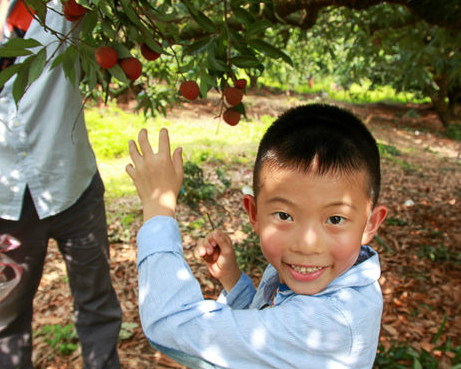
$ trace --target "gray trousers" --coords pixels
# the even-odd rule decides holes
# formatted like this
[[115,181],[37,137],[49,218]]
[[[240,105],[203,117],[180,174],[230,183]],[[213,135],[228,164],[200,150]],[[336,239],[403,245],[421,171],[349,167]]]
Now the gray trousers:
[[4,301],[0,303],[0,369],[30,369],[34,367],[31,361],[32,347],[32,331],[31,326],[33,311],[33,299],[40,282],[49,239],[54,238],[65,261],[69,283],[74,302],[76,321],[75,325],[80,341],[85,368],[90,369],[102,368],[119,369],[120,365],[116,347],[121,321],[121,310],[109,275],[109,249],[104,200],[104,186],[98,172],[96,173],[90,185],[75,204],[61,213],[41,220],[38,217],[29,192],[26,190],[20,221],[11,221],[0,219],[0,233],[7,233],[15,237],[21,242],[21,247],[6,254],[23,267],[23,274],[20,283]]

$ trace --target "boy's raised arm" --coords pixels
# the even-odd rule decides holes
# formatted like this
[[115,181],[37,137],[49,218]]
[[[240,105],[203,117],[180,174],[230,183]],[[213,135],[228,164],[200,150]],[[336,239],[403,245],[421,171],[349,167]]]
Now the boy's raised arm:
[[171,153],[168,131],[163,127],[159,133],[158,153],[154,153],[148,139],[147,129],[142,129],[138,134],[139,151],[135,141],[129,140],[129,151],[133,164],[127,164],[126,169],[128,175],[132,178],[143,206],[143,212],[144,222],[157,215],[164,215],[174,217],[177,197],[181,187],[184,175],[182,156],[182,148],[176,148],[172,156]]

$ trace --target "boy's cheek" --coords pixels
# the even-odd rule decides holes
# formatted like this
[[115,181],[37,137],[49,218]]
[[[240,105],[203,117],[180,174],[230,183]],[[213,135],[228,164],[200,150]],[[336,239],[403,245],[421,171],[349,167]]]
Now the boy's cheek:
[[267,228],[263,229],[260,235],[260,242],[262,251],[264,255],[269,262],[273,262],[275,259],[280,258],[282,254],[284,249],[283,245],[286,240],[284,242],[274,229],[269,228],[265,227]]
[[340,247],[335,247],[332,253],[333,258],[338,262],[344,265],[346,269],[354,264],[357,259],[360,252],[361,247],[360,240],[356,240],[358,241],[347,244],[336,244]]

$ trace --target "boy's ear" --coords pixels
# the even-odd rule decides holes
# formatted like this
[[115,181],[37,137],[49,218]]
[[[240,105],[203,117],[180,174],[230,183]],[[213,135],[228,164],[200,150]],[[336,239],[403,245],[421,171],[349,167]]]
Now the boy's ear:
[[362,245],[366,245],[372,240],[386,216],[388,211],[387,207],[383,205],[377,205],[373,210],[370,216],[363,234],[362,239]]
[[254,231],[258,234],[259,227],[258,224],[256,214],[257,214],[256,203],[254,196],[247,194],[245,194],[243,198],[243,204],[249,217],[250,222]]

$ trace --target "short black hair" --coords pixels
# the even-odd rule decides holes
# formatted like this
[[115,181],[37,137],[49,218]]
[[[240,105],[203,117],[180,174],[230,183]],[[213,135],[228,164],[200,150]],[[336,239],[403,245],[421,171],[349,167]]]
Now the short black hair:
[[330,172],[347,173],[362,171],[367,175],[367,191],[374,207],[378,200],[381,180],[379,151],[375,140],[363,122],[350,112],[337,106],[322,104],[308,104],[289,109],[279,117],[268,129],[260,142],[253,173],[253,184],[254,196],[257,197],[261,185],[260,180],[260,173],[263,165],[268,164],[277,167],[309,171],[315,162],[317,170],[320,175]]

